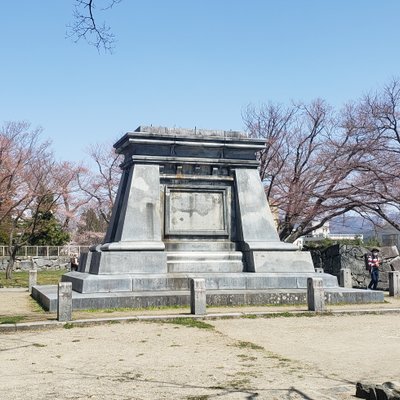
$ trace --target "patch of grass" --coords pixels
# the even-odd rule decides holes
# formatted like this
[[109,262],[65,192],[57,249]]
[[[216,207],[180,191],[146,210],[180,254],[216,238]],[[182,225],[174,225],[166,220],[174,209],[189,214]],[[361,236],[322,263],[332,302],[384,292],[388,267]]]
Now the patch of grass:
[[257,357],[249,356],[245,354],[239,354],[237,357],[241,358],[243,361],[253,361],[257,360]]
[[210,396],[208,395],[194,395],[192,396],[193,395],[186,397],[186,400],[206,400],[210,398]]
[[285,317],[283,318],[302,317],[310,317],[323,316],[332,315],[332,313],[328,311],[326,312],[321,313],[307,312],[303,312],[295,313],[289,312],[275,313],[263,315],[260,315],[259,318],[278,318]]
[[51,285],[58,284],[59,281],[60,283],[61,276],[66,273],[70,271],[63,269],[61,270],[60,270],[38,271],[38,275],[37,284],[40,285]]
[[263,350],[264,350],[264,347],[258,345],[251,342],[244,341],[240,341],[238,342],[237,343],[233,345],[242,349]]
[[33,343],[32,346],[37,347],[46,347],[48,346],[43,344],[37,343]]
[[71,329],[75,327],[76,326],[72,323],[65,323],[63,327],[65,329]]
[[35,312],[43,314],[47,313],[49,312],[45,310],[42,305],[35,300],[31,297],[28,298],[29,305],[32,311]]
[[257,319],[258,317],[258,315],[252,314],[248,314],[244,315],[240,318],[247,319]]
[[152,311],[173,309],[174,310],[179,309],[184,310],[189,308],[186,306],[175,305],[171,305],[169,306],[156,306],[135,308],[123,307],[118,308],[98,309],[92,309],[82,310],[82,312],[95,313],[110,313],[117,312],[138,311]]
[[[29,284],[29,271],[20,271],[18,272],[13,272],[13,276],[12,279],[6,279],[5,272],[0,273],[0,287],[6,287],[10,288],[15,287],[19,287],[28,288]],[[60,280],[61,276],[69,271],[62,269],[60,270],[56,270],[38,271],[37,278],[37,285],[52,285],[57,284]]]
[[25,318],[24,316],[20,316],[16,315],[17,316],[1,316],[0,319],[0,324],[14,324],[20,322]]
[[278,360],[282,362],[290,362],[291,360],[287,358],[281,356],[277,354],[270,352],[268,352],[268,358],[274,359]]
[[165,320],[161,321],[164,323],[168,323],[178,325],[195,328],[213,330],[214,326],[203,321],[198,319],[177,317],[172,319]]
[[235,389],[243,389],[247,388],[250,384],[250,380],[247,378],[243,378],[239,379],[235,379],[231,381],[227,382],[227,386],[231,387]]

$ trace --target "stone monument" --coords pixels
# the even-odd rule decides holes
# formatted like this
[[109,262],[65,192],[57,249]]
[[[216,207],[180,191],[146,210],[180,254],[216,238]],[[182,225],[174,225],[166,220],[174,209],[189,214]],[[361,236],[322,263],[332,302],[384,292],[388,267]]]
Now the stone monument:
[[[224,131],[172,129],[157,127],[140,126],[133,132],[125,134],[114,146],[117,152],[124,155],[121,180],[110,223],[103,244],[90,249],[90,253],[82,254],[78,271],[65,274],[61,281],[71,282],[75,295],[73,308],[134,307],[156,305],[189,304],[189,278],[205,279],[207,294],[207,304],[266,304],[284,294],[288,296],[297,290],[307,288],[307,278],[313,277],[315,273],[310,253],[299,251],[295,245],[280,241],[258,172],[257,152],[265,146],[264,140],[248,138],[240,132]],[[52,309],[53,295],[43,287],[35,287],[33,296],[39,299],[46,308]],[[326,274],[318,274],[326,288],[338,291],[340,299],[351,291],[339,291],[336,277]],[[365,300],[376,301],[378,296],[365,291]],[[335,301],[335,294],[331,294],[331,301]]]

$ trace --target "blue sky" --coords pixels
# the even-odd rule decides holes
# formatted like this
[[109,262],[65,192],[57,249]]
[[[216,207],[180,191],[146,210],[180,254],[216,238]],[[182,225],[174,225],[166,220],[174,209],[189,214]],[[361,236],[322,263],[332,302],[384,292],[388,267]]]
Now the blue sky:
[[149,124],[175,127],[243,130],[241,114],[246,105],[276,102],[287,104],[292,100],[308,101],[319,97],[338,107],[370,90],[378,89],[392,78],[400,76],[399,26],[400,0],[390,0],[125,0],[106,13],[99,14],[98,21],[106,20],[117,38],[114,54],[98,54],[97,50],[82,41],[77,44],[66,38],[66,25],[72,21],[73,0],[0,0],[0,122],[26,120],[44,128],[43,137],[51,139],[57,158],[76,161],[84,159],[86,148],[92,143],[113,142],[123,134],[142,124]]

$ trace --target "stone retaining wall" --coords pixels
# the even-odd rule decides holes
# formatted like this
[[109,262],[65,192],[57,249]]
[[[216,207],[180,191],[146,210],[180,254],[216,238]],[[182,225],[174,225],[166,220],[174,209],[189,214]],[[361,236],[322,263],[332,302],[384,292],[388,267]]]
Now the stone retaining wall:
[[[346,245],[336,244],[325,249],[311,250],[311,252],[315,268],[322,268],[325,272],[333,275],[339,278],[341,268],[347,268],[351,270],[353,287],[358,288],[366,288],[370,281],[370,274],[365,265],[365,254],[369,253],[370,249],[362,246]],[[389,284],[388,271],[400,270],[400,261],[398,249],[394,246],[380,247],[380,255],[384,261],[380,270],[380,275],[378,287],[380,289],[388,290]]]
[[[69,257],[29,257],[27,258],[17,258],[17,259],[14,265],[14,271],[18,272],[23,271],[27,271],[31,269],[35,269],[39,271],[52,270],[69,269],[70,265]],[[5,271],[8,264],[8,257],[0,257],[0,271]]]

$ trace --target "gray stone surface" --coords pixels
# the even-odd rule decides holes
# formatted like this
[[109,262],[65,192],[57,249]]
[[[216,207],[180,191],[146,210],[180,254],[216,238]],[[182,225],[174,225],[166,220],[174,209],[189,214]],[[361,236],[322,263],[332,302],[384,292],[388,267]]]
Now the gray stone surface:
[[166,253],[162,251],[148,251],[144,249],[141,251],[128,251],[124,250],[118,251],[110,251],[92,252],[91,258],[91,262],[89,270],[89,274],[99,275],[106,274],[104,275],[131,273],[167,273],[167,260]]
[[352,288],[352,281],[351,270],[348,268],[343,268],[340,270],[340,274],[339,283],[341,287],[350,288]]
[[190,281],[190,304],[191,314],[202,315],[206,314],[206,292],[205,279],[191,278]]
[[380,250],[380,256],[385,259],[391,259],[395,258],[399,256],[399,252],[396,246],[383,246],[379,248]]
[[[35,269],[39,271],[52,270],[69,269],[69,257],[62,256],[58,257],[54,256],[48,257],[34,256],[36,257],[17,257],[16,261],[14,265],[14,271],[18,272],[23,271],[28,271],[32,269]],[[9,257],[0,257],[0,271],[5,271],[8,264]]]
[[400,296],[400,272],[398,271],[392,271],[390,272],[389,273],[389,295],[392,296]]
[[29,293],[32,293],[32,287],[36,285],[37,285],[37,270],[29,270],[29,276],[28,287]]
[[[306,273],[299,274],[281,273],[227,273],[223,272],[217,273],[199,273],[135,274],[104,275],[82,274],[75,272],[70,272],[62,276],[62,281],[73,283],[73,290],[82,293],[128,292],[155,291],[168,291],[189,290],[188,282],[188,278],[198,278],[205,279],[207,290],[257,290],[279,288],[291,289],[306,288],[308,278],[314,276],[314,274]],[[317,274],[323,279],[324,287],[329,288],[335,288],[338,286],[336,277],[328,274]]]
[[256,169],[237,169],[235,173],[238,201],[243,242],[248,245],[250,250],[253,246],[253,242],[256,247],[257,242],[261,242],[260,246],[268,246],[269,243],[280,242],[275,226],[271,212],[265,197],[265,192]]
[[[85,294],[73,291],[73,310],[98,308],[99,309],[122,308],[128,307],[135,308],[170,306],[190,306],[190,292],[186,284],[186,290],[167,291],[156,291],[120,292],[122,293],[110,292]],[[244,289],[206,290],[207,306],[236,306],[245,304],[251,305],[307,304],[307,289],[262,289],[248,290]],[[325,303],[330,304],[353,303],[353,304],[383,302],[384,298],[383,292],[340,288],[325,288]],[[32,288],[32,296],[40,302],[46,310],[53,312],[57,311],[57,286],[36,286]]]
[[[208,302],[219,304],[245,304],[265,302],[270,298],[269,290],[279,289],[282,297],[287,290],[307,289],[307,279],[316,275],[310,253],[298,251],[296,245],[280,242],[258,173],[256,152],[265,147],[263,139],[250,139],[241,134],[219,131],[178,130],[165,128],[139,127],[136,131],[127,133],[115,145],[116,151],[124,155],[123,172],[109,227],[102,245],[91,248],[89,254],[82,256],[79,271],[65,274],[61,280],[73,284],[73,308],[98,308],[155,305],[188,304],[189,294],[188,279],[204,279]],[[318,273],[325,288],[337,288],[337,277]],[[50,307],[51,300],[43,293],[44,289],[37,286],[31,291],[33,296]],[[358,297],[351,292],[350,297],[359,300],[376,298],[375,294],[361,293]],[[343,292],[332,291],[332,299],[343,299]]]
[[390,261],[390,266],[393,271],[400,271],[400,257],[398,257],[394,258],[394,259]]
[[72,284],[69,282],[61,282],[58,284],[57,309],[57,320],[63,322],[72,320]]
[[355,397],[370,400],[400,400],[400,384],[397,382],[386,382],[381,385],[368,383],[358,382],[356,385],[356,392]]
[[311,277],[307,279],[307,298],[308,310],[312,311],[321,312],[325,311],[325,295],[323,285],[323,280],[320,278],[313,278]]
[[125,188],[122,204],[119,208],[118,218],[114,226],[110,225],[109,230],[115,230],[115,234],[106,234],[111,237],[109,244],[105,244],[102,249],[112,250],[114,242],[119,245],[118,250],[129,249],[130,243],[134,244],[139,241],[138,246],[133,249],[142,249],[142,242],[146,249],[164,250],[164,245],[161,239],[161,222],[160,218],[159,165],[136,165],[131,168]]
[[[345,268],[351,270],[353,287],[358,288],[366,288],[370,281],[370,273],[366,268],[365,259],[365,255],[368,254],[370,249],[362,246],[336,244],[325,249],[311,250],[312,256],[315,267],[322,268],[325,272],[333,275],[339,278],[341,269]],[[387,290],[389,286],[388,274],[390,270],[395,270],[394,265],[396,262],[397,258],[383,258],[382,266],[380,269],[380,274],[378,288]],[[390,246],[391,255],[395,255],[395,251]],[[398,265],[400,271],[400,260]]]

